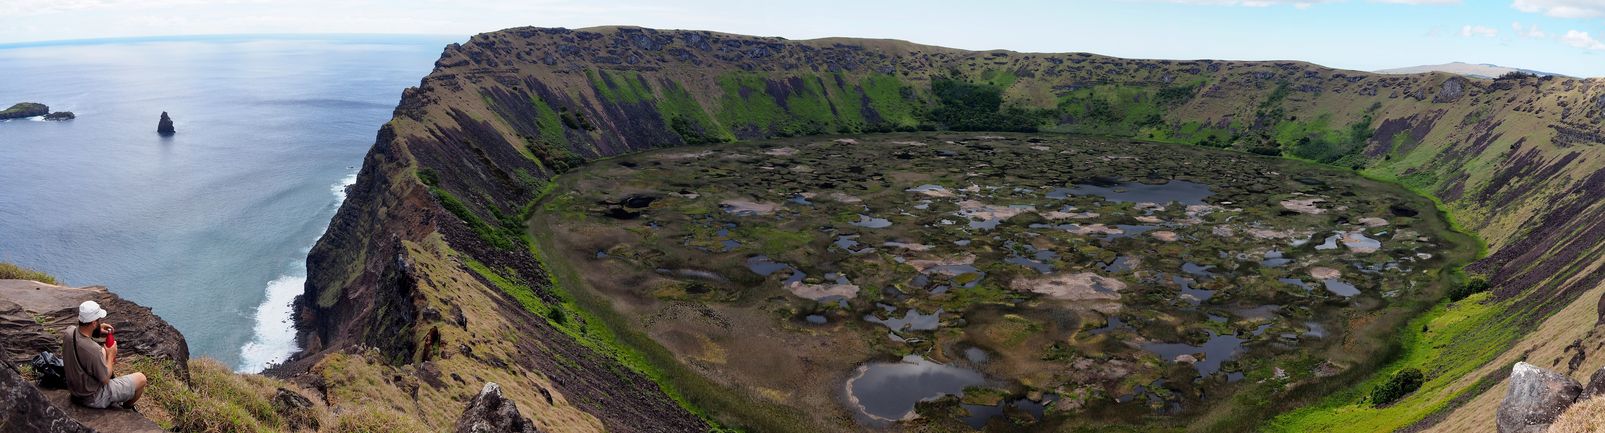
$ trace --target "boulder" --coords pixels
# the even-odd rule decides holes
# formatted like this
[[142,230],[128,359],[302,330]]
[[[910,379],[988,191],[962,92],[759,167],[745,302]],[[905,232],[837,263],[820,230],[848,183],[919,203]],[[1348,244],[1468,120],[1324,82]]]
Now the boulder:
[[176,133],[173,122],[166,111],[162,112],[158,123],[157,132],[163,136],[171,136]]
[[1546,431],[1559,415],[1577,399],[1583,388],[1578,382],[1560,373],[1543,369],[1525,362],[1517,362],[1507,382],[1509,388],[1497,411],[1497,432],[1502,433],[1541,433]]
[[515,402],[504,397],[498,384],[491,382],[485,385],[480,393],[471,400],[455,427],[455,433],[534,433],[539,432],[530,420],[520,415]]
[[1602,369],[1597,370],[1591,375],[1589,380],[1579,396],[1578,401],[1584,401],[1596,397],[1605,395],[1605,367],[1600,368]]
[[58,121],[72,120],[76,117],[74,113],[70,111],[64,111],[62,112],[53,112],[43,116],[43,120]]
[[284,419],[287,427],[293,431],[315,431],[319,429],[320,423],[317,417],[314,413],[315,409],[313,402],[309,399],[294,391],[284,388],[278,388],[272,402],[273,409]]
[[[11,367],[16,364],[8,363],[0,367],[0,431],[21,433],[93,433],[94,431],[68,416],[65,412],[55,406],[36,388]],[[4,344],[4,340],[0,338],[0,344]]]

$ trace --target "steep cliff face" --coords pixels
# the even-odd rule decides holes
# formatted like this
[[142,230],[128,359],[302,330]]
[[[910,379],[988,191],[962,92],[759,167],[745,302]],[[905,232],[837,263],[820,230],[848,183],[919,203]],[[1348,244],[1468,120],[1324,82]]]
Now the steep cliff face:
[[[658,387],[621,355],[557,314],[530,313],[567,302],[536,258],[523,226],[530,205],[543,191],[549,177],[585,161],[654,147],[795,135],[888,131],[966,125],[965,99],[943,86],[997,90],[1002,105],[981,120],[1025,118],[1042,130],[1110,134],[1291,156],[1349,167],[1432,194],[1489,244],[1492,254],[1472,267],[1492,281],[1497,308],[1508,308],[1519,331],[1599,285],[1605,250],[1605,209],[1595,202],[1605,190],[1600,122],[1605,116],[1605,81],[1566,78],[1474,80],[1447,74],[1377,75],[1293,62],[1149,61],[1089,55],[965,51],[885,40],[830,39],[794,41],[703,32],[630,28],[564,29],[517,28],[480,35],[446,48],[432,73],[405,93],[392,121],[382,129],[346,202],[308,259],[309,281],[298,305],[306,352],[282,371],[310,373],[339,395],[329,369],[355,355],[403,374],[383,387],[462,400],[482,381],[440,381],[441,373],[474,373],[501,384],[508,397],[532,412],[541,430],[684,431],[705,429],[690,403]],[[396,401],[395,408],[443,429],[452,417]],[[1490,328],[1493,343],[1504,348],[1520,333]]]

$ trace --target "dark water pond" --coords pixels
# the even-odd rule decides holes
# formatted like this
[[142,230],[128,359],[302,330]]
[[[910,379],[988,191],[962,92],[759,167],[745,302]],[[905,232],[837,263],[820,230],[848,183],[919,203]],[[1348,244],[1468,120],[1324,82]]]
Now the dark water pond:
[[846,383],[847,399],[860,414],[878,421],[894,421],[912,417],[917,402],[947,395],[961,395],[966,387],[985,384],[986,380],[980,373],[969,369],[935,363],[917,355],[908,355],[898,362],[882,362],[870,363],[860,367],[857,374]]
[[1166,362],[1176,362],[1178,357],[1189,355],[1196,357],[1199,353],[1204,355],[1192,364],[1202,377],[1218,372],[1223,362],[1234,358],[1243,351],[1242,343],[1246,341],[1234,335],[1214,335],[1202,345],[1198,346],[1180,343],[1152,343],[1144,344],[1142,348],[1156,355]]

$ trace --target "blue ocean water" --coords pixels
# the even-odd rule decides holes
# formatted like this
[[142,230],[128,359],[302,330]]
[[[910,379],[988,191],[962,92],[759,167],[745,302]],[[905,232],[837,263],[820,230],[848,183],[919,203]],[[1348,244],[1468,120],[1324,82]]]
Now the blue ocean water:
[[[106,285],[120,295],[150,307],[186,335],[193,356],[210,356],[244,371],[255,371],[295,351],[289,304],[305,282],[305,254],[324,231],[381,125],[388,120],[402,90],[428,73],[445,44],[462,39],[442,36],[344,36],[246,37],[234,36],[0,46],[0,108],[24,101],[45,103],[56,111],[75,111],[78,119],[65,122],[18,119],[0,123],[0,259],[49,272],[70,285]],[[179,133],[165,139],[154,132],[161,111],[171,114]]]

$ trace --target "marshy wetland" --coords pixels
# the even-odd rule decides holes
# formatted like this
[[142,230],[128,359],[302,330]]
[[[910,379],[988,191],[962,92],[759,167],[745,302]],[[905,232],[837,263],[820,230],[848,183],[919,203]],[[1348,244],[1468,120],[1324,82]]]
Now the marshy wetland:
[[1075,425],[1239,426],[1263,420],[1294,401],[1307,401],[1369,373],[1387,356],[1392,331],[1440,297],[1450,269],[1474,254],[1473,242],[1450,229],[1430,201],[1399,188],[1312,164],[1201,148],[1094,137],[1036,134],[909,133],[844,137],[815,137],[661,150],[598,161],[560,176],[531,221],[550,265],[567,269],[585,295],[603,300],[634,331],[648,336],[690,372],[758,403],[796,408],[822,426],[926,431],[1046,430]]

